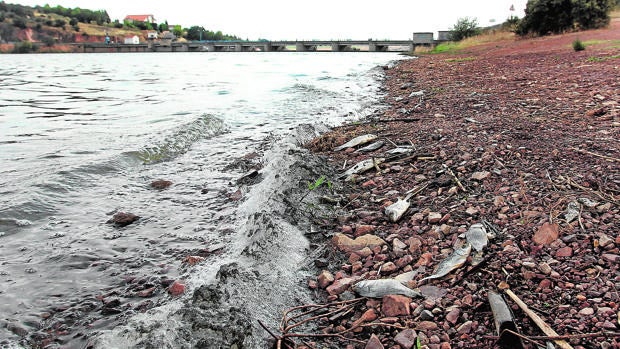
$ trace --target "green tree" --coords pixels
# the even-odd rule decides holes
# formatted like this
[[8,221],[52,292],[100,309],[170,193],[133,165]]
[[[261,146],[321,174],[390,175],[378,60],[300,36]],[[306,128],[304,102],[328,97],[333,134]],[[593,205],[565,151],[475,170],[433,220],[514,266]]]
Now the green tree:
[[25,18],[17,16],[15,16],[12,21],[14,26],[19,27],[17,28],[25,29],[26,27],[26,22]]
[[478,22],[476,18],[463,17],[458,19],[456,24],[452,27],[452,40],[457,41],[470,37],[474,36],[479,35],[481,31],[478,26]]
[[607,25],[610,21],[609,14],[614,5],[614,0],[528,0],[525,12],[525,16],[521,21],[517,29],[518,35],[526,35],[532,33],[539,35],[546,35],[550,33],[559,33],[577,28],[584,29],[589,29],[603,27]]
[[169,30],[169,26],[167,21],[163,22],[165,23],[160,23],[158,27],[158,31],[161,32],[167,31]]
[[73,26],[77,25],[78,23],[78,19],[76,17],[72,17],[69,22],[70,25]]
[[202,27],[200,26],[192,26],[187,30],[187,34],[186,38],[189,40],[208,40],[206,33],[208,32]]
[[181,37],[183,34],[183,30],[181,26],[179,25],[175,25],[173,28],[173,34],[177,37]]

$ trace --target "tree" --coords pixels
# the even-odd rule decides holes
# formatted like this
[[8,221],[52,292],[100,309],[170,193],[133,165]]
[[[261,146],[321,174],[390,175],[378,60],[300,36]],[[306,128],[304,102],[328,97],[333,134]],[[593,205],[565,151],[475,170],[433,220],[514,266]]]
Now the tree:
[[470,37],[475,36],[480,34],[480,29],[478,26],[478,22],[476,18],[463,17],[458,19],[456,24],[452,27],[452,40],[457,41]]
[[161,32],[167,31],[169,30],[169,26],[167,21],[163,22],[165,23],[160,23],[158,27],[158,31]]
[[559,33],[577,28],[584,29],[589,29],[603,27],[607,25],[610,21],[609,14],[614,5],[614,0],[528,0],[525,12],[525,16],[521,21],[517,29],[518,35],[526,35],[532,33],[539,35],[546,35],[550,33]]
[[183,34],[183,30],[181,26],[179,25],[175,25],[173,28],[173,34],[177,37],[181,37]]
[[186,38],[189,40],[208,40],[207,37],[206,32],[207,32],[203,27],[199,26],[192,26],[187,30],[187,34]]

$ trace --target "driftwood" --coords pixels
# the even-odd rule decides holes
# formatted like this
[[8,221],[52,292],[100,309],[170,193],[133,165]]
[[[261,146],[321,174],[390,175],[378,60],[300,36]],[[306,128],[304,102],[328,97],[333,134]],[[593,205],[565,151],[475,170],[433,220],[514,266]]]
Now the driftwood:
[[[526,315],[531,318],[534,322],[546,335],[551,336],[558,336],[558,334],[541,318],[535,313],[515,294],[509,289],[504,290],[510,297],[522,310]],[[553,340],[561,349],[574,349],[569,343],[564,340],[559,340]]]
[[514,322],[512,313],[504,300],[502,296],[492,291],[488,291],[488,298],[494,318],[494,320],[499,339],[497,343],[501,348],[510,349],[523,349],[523,344],[520,338],[512,333],[518,333],[518,330]]

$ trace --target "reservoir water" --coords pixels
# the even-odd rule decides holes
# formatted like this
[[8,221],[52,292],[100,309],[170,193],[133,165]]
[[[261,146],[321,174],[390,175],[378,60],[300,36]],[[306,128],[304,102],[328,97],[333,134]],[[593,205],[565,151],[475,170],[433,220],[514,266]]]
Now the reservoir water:
[[[295,212],[289,198],[326,170],[301,145],[328,127],[376,112],[379,103],[382,66],[399,57],[391,53],[149,53],[137,54],[0,55],[0,347],[96,348],[266,348],[266,333],[256,324],[258,319],[275,328],[283,309],[311,298],[304,281],[315,272],[311,261],[316,252],[305,236],[311,225]],[[124,228],[106,223],[116,212],[131,212],[141,218]],[[175,297],[167,291],[174,282],[185,284],[185,292]],[[149,184],[160,178],[174,183],[165,190],[154,189]],[[259,171],[239,182],[244,173]]]

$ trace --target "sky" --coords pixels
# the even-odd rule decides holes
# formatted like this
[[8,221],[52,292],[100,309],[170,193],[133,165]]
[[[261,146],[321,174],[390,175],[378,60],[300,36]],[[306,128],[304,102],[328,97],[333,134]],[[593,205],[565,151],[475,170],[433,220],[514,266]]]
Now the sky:
[[[500,23],[511,15],[522,17],[527,0],[319,0],[305,1],[283,0],[216,0],[191,1],[149,0],[5,0],[6,3],[17,3],[31,6],[48,4],[52,6],[60,5],[73,8],[77,7],[94,10],[106,9],[112,20],[117,19],[122,21],[125,16],[131,14],[152,14],[159,23],[167,20],[169,24],[179,24],[186,28],[194,25],[203,26],[206,30],[221,31],[244,39],[295,40],[319,39],[323,40],[410,39],[413,32],[436,32],[440,30],[449,30],[460,17],[475,17],[481,26],[485,26]],[[510,6],[514,5],[515,11],[510,11]]]

